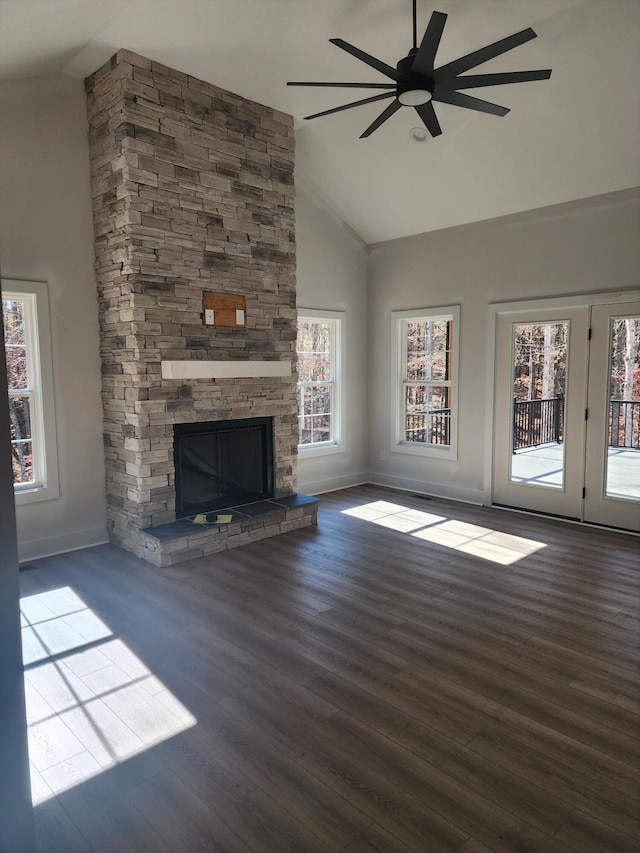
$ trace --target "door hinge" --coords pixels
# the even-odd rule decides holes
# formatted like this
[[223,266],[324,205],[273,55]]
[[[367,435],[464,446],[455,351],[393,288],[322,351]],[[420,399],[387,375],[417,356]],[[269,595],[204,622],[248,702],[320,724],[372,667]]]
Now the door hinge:
[[584,500],[586,497],[586,489],[584,486],[582,489],[582,499]]
[[588,330],[588,340],[591,341],[592,337],[592,330],[591,326]]
[[587,407],[585,410],[585,414],[584,418],[586,422],[588,419],[588,414],[589,410]]

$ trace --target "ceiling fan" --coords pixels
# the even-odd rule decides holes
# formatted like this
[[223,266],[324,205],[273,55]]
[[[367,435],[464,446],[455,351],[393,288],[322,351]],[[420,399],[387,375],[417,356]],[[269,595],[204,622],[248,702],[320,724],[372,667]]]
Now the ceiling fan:
[[403,106],[414,107],[432,137],[440,135],[442,131],[432,102],[441,102],[502,117],[509,112],[508,108],[465,94],[458,90],[546,79],[551,75],[551,69],[459,76],[459,75],[536,37],[534,30],[530,28],[523,30],[439,67],[433,68],[447,15],[434,10],[419,47],[417,43],[417,0],[413,0],[413,46],[406,57],[400,59],[395,68],[368,54],[340,38],[331,38],[331,42],[396,82],[390,83],[288,82],[288,86],[306,86],[389,90],[377,95],[303,117],[308,120],[388,98],[394,99],[366,129],[359,138],[367,138]]

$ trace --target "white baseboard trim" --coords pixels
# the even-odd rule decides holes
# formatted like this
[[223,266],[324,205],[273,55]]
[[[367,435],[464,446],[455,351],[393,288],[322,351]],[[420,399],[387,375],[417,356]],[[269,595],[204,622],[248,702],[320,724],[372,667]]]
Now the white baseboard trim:
[[485,505],[485,495],[483,490],[475,490],[426,481],[388,475],[381,472],[371,471],[369,477],[368,482],[373,485],[384,486],[402,491],[416,493],[423,495],[441,498],[481,506]]
[[356,473],[332,477],[322,480],[304,480],[304,478],[299,478],[298,483],[298,491],[303,494],[314,496],[327,492],[336,490],[365,484],[370,481],[366,472],[358,472]]
[[358,472],[341,476],[331,477],[324,480],[312,480],[306,481],[300,477],[298,484],[299,492],[311,495],[319,495],[325,492],[367,484],[384,486],[401,491],[416,493],[423,495],[437,497],[481,506],[486,504],[484,491],[452,486],[445,484],[388,475],[378,471]]
[[45,538],[18,542],[18,551],[20,563],[90,547],[109,542],[106,527],[99,527]]

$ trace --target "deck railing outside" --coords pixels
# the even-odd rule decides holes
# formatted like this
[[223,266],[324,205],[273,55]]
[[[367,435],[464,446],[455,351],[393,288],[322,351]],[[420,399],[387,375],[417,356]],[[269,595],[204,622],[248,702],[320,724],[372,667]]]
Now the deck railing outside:
[[450,428],[451,408],[441,408],[431,410],[426,414],[406,414],[405,440],[436,445],[450,445]]
[[554,398],[526,401],[514,400],[513,419],[513,451],[550,443],[559,443],[563,441],[564,418],[564,397],[558,396]]
[[609,447],[629,449],[640,449],[640,402],[613,400],[610,402],[609,423]]
[[[564,397],[560,396],[554,398],[529,401],[514,401],[513,418],[513,451],[546,444],[563,442],[564,425]],[[608,446],[623,449],[640,449],[640,402],[610,400]]]

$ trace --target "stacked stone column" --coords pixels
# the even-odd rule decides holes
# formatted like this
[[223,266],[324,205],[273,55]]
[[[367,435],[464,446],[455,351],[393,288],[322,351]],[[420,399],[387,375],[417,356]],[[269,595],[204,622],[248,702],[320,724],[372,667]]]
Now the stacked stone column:
[[[291,117],[122,49],[86,81],[101,345],[108,524],[111,540],[141,556],[144,549],[139,529],[174,521],[173,423],[267,416],[274,418],[276,496],[288,496],[296,491],[297,413],[295,374],[285,378],[174,381],[161,379],[161,360],[295,360],[296,309],[295,304],[294,137]],[[202,291],[237,293],[246,296],[246,328],[205,327],[202,320]]]

